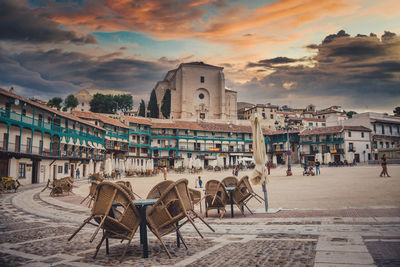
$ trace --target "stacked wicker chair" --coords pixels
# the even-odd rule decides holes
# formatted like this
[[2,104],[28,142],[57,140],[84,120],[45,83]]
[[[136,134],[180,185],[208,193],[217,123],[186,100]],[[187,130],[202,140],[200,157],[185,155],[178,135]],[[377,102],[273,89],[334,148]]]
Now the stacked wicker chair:
[[[261,201],[265,201],[262,197],[255,193],[251,186],[248,176],[243,176],[239,181],[233,193],[233,199],[235,204],[241,207],[243,207],[243,206],[247,208],[252,215],[252,211],[248,208],[247,204],[250,199],[254,198],[261,203]],[[241,210],[243,214],[242,208],[241,209]]]
[[[186,216],[182,208],[181,202],[176,190],[175,189],[176,186],[174,182],[170,181],[170,183],[167,188],[163,191],[155,204],[147,210],[146,214],[148,225],[150,229],[153,233],[159,240],[170,258],[171,258],[171,255],[162,239],[162,237],[176,231],[179,237],[187,250],[187,247],[177,226],[177,223]],[[154,198],[155,194],[160,192],[156,189],[150,192],[148,197]],[[160,186],[160,182],[156,187]],[[165,185],[166,183],[162,184]]]
[[89,199],[88,206],[89,208],[90,206],[92,201],[95,199],[96,191],[98,183],[96,182],[91,182],[91,185],[89,189],[89,194],[79,203],[82,204],[85,200]]
[[225,207],[229,202],[229,197],[226,191],[224,184],[216,180],[210,180],[206,183],[205,190],[205,195],[204,197],[206,201],[207,206],[206,207],[206,212],[207,214],[208,210],[213,209],[222,210],[220,217],[221,219],[225,213],[226,212]]
[[[121,186],[125,187],[127,187],[123,189],[128,189],[126,190],[131,191],[127,193],[131,193],[135,196],[139,198],[142,198],[139,195],[134,192],[131,184],[129,181],[118,181],[115,183]],[[135,199],[134,196],[133,199]]]
[[128,240],[120,260],[122,262],[133,237],[141,221],[139,210],[135,206],[130,195],[120,185],[110,182],[103,182],[98,184],[94,203],[90,217],[86,219],[83,223],[71,236],[68,240],[70,241],[86,224],[91,224],[97,226],[97,228],[90,240],[91,243],[101,228],[103,231],[103,235],[101,240],[96,249],[94,257],[95,259],[103,241],[107,238],[112,238],[122,240]]
[[172,184],[174,183],[174,182],[170,180],[167,180],[163,181],[154,186],[150,191],[147,196],[147,199],[153,199],[160,198],[160,197],[165,190]]
[[221,181],[224,185],[226,187],[236,187],[238,183],[238,179],[236,177],[232,176],[227,176],[229,177],[226,177]]

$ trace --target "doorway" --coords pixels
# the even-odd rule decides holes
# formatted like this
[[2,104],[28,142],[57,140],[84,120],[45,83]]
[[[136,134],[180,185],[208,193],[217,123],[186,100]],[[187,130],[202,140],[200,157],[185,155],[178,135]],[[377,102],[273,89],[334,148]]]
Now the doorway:
[[75,172],[75,164],[71,164],[70,166],[71,172],[71,177],[74,178]]
[[360,154],[359,153],[355,153],[354,156],[355,161],[358,163],[360,162]]
[[56,176],[57,166],[55,165],[53,165],[53,180],[56,180]]
[[32,168],[32,184],[35,184],[39,182],[38,176],[40,175],[38,175],[39,167],[39,161],[33,161]]
[[83,164],[83,172],[82,177],[86,177],[86,164]]
[[0,177],[8,177],[8,166],[9,160],[7,159],[1,159],[0,162]]

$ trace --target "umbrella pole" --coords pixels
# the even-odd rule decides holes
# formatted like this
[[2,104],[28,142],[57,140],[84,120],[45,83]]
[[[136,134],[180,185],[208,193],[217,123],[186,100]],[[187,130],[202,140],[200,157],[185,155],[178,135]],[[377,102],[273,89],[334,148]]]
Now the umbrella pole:
[[265,212],[268,212],[268,201],[267,190],[265,181],[262,185],[262,189],[264,193],[265,207]]

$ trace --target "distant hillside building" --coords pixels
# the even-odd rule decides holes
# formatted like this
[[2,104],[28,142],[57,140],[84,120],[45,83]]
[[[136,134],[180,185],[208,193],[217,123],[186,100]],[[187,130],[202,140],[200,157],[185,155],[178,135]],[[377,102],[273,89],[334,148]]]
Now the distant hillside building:
[[89,92],[89,91],[84,89],[75,94],[74,96],[78,99],[79,103],[75,110],[82,111],[90,111],[90,102],[93,97]]
[[181,63],[177,69],[168,71],[164,79],[156,83],[155,90],[159,107],[161,107],[161,103],[166,91],[171,90],[171,111],[170,118],[177,119],[208,119],[235,120],[237,117],[237,92],[225,88],[225,80],[223,71],[223,67],[209,65],[202,62],[193,62],[189,63]]

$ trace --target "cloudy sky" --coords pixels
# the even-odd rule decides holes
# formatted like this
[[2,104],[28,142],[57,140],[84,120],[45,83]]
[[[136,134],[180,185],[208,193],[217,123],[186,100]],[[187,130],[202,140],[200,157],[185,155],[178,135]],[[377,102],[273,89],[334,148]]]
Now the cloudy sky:
[[259,103],[287,104],[294,107],[300,107],[312,103],[321,108],[331,105],[342,105],[345,109],[382,111],[391,113],[394,107],[400,105],[400,5],[398,0],[252,0],[246,1],[228,0],[19,0],[1,0],[0,5],[0,87],[7,89],[13,86],[18,93],[27,97],[34,96],[45,99],[55,96],[65,97],[82,89],[95,89],[101,91],[113,89],[133,93],[135,105],[143,98],[147,101],[151,90],[167,71],[176,67],[183,62],[200,61],[224,67],[227,88],[238,91],[238,100]]

